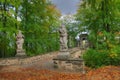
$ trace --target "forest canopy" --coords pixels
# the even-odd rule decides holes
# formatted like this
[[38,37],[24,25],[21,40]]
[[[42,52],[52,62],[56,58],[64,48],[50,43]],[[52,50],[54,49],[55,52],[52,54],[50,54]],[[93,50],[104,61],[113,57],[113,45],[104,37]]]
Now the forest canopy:
[[59,48],[59,42],[57,28],[59,25],[59,19],[60,15],[61,15],[59,11],[50,1],[51,0],[0,0],[0,57],[7,57],[14,56],[16,53],[16,35],[18,32],[18,30],[21,30],[24,35],[24,40],[25,40],[24,44],[24,48],[26,51],[27,55],[31,56],[50,51],[58,50]]

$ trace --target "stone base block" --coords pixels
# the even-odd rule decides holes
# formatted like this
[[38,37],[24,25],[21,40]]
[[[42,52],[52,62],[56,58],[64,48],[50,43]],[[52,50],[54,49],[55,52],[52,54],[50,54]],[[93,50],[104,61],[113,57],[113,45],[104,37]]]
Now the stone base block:
[[62,51],[64,52],[60,52],[57,56],[56,58],[59,59],[68,59],[70,57],[70,53],[65,51],[66,52]]
[[84,73],[85,73],[84,67],[84,63],[83,59],[77,58],[79,59],[75,58],[77,59],[66,58],[68,59],[63,58],[65,59],[54,58],[56,59],[53,59],[55,68],[67,70],[72,71],[78,71]]
[[17,50],[17,55],[16,53],[15,57],[26,57],[25,51],[23,50]]

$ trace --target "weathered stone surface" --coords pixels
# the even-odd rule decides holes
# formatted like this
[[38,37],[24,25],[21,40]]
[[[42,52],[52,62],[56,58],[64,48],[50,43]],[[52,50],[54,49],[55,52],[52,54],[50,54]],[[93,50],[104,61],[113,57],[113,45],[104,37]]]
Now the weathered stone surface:
[[18,57],[4,58],[0,58],[0,66],[5,65],[22,65],[33,64],[44,59],[45,59],[49,58],[47,57],[52,58],[58,54],[58,52],[53,52],[55,53],[52,52],[47,54],[41,55],[39,55],[31,57],[23,57],[25,56]]
[[[85,73],[84,67],[84,63],[83,59],[77,58],[70,58],[64,59],[66,58],[61,59],[55,58],[57,59],[53,59],[55,64],[55,67],[61,69],[63,69],[73,71],[79,71],[83,73]],[[58,67],[56,67],[56,66],[57,66]]]
[[70,57],[73,58],[81,58],[79,57],[83,55],[82,54],[81,50],[78,50],[70,54]]
[[64,52],[63,50],[61,53],[60,51],[56,58],[57,59],[68,59],[70,57],[70,53],[66,51]]

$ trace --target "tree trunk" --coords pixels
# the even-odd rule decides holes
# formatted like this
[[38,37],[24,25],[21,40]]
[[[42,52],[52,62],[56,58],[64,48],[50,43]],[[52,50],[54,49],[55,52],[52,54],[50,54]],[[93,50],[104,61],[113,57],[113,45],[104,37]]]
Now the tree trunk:
[[[7,5],[6,4],[6,0],[5,0],[3,4],[3,11],[2,15],[3,19],[3,28],[7,27],[6,26],[7,19],[6,15],[7,11],[6,9]],[[5,57],[5,53],[6,49],[5,51],[6,47],[6,31],[3,31],[3,41],[2,45],[3,43],[2,52],[2,57]]]

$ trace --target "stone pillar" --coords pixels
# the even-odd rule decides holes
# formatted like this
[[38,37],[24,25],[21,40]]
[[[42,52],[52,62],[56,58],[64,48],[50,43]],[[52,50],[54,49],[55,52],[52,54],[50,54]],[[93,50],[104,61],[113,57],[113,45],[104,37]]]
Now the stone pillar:
[[68,40],[67,37],[68,39],[67,31],[65,25],[61,25],[59,30],[60,36],[60,52],[58,56],[58,58],[63,58],[61,59],[66,58],[68,58],[70,54],[69,54],[68,50],[68,46],[67,45]]
[[16,52],[17,52],[15,56],[18,57],[26,56],[25,51],[23,48],[24,38],[24,37],[21,31],[19,29],[19,31],[16,37],[16,43],[17,47]]

